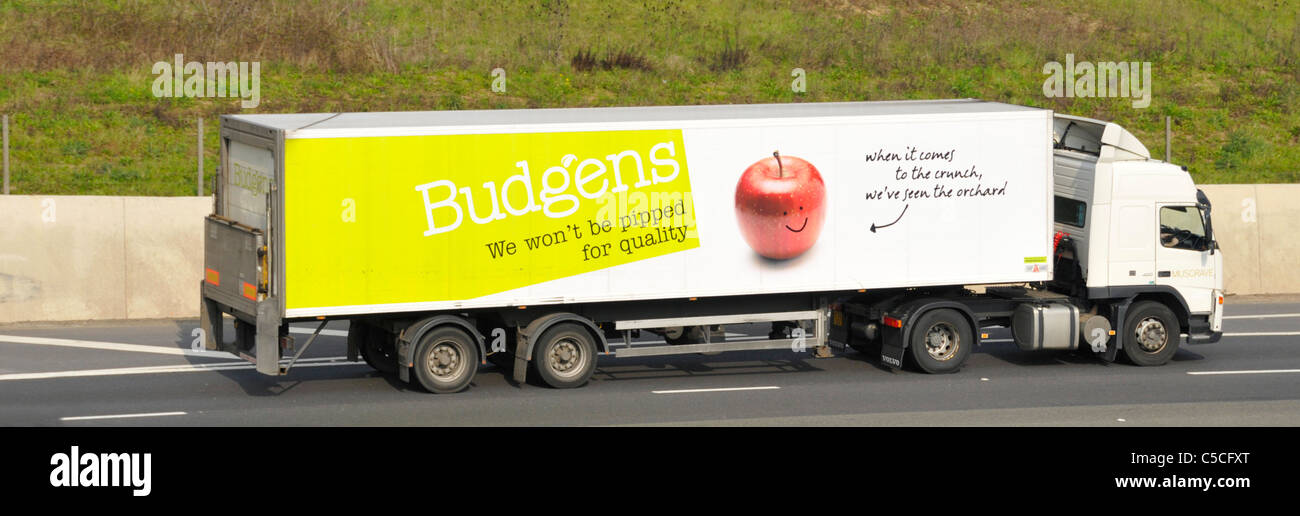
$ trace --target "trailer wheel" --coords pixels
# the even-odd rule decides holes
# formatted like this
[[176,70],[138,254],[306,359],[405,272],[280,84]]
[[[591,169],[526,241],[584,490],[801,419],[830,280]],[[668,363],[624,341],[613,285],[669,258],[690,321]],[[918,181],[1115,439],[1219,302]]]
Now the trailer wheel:
[[924,313],[912,326],[909,348],[914,363],[925,372],[933,374],[952,373],[958,371],[970,354],[974,343],[973,332],[967,320],[958,311],[951,309],[937,309]]
[[416,348],[413,367],[419,382],[428,391],[440,394],[458,392],[468,387],[476,374],[479,361],[479,351],[475,341],[465,332],[452,326],[443,326],[430,331],[423,336]]
[[586,329],[574,323],[561,323],[551,327],[543,333],[534,346],[532,365],[537,375],[545,384],[558,389],[579,387],[587,383],[594,371],[597,360],[595,343]]
[[679,345],[703,343],[705,328],[701,326],[686,326],[682,327],[673,327],[665,328],[664,335],[666,343],[670,345]]
[[1143,301],[1134,304],[1126,313],[1122,345],[1126,357],[1135,364],[1141,366],[1156,366],[1166,364],[1177,351],[1180,339],[1180,326],[1175,314],[1167,307],[1159,302]]
[[378,328],[358,325],[366,329],[361,342],[360,353],[367,364],[381,373],[387,375],[394,374],[397,370],[397,359],[395,343],[392,335]]

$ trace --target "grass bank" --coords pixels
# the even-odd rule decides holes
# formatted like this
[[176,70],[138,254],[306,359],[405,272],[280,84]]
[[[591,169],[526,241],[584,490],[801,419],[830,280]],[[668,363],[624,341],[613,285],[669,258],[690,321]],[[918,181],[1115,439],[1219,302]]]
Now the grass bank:
[[[195,118],[206,118],[208,174],[216,168],[216,116],[236,112],[309,112],[833,101],[972,97],[1041,107],[1119,122],[1139,136],[1161,158],[1165,117],[1174,116],[1173,161],[1189,166],[1198,183],[1300,182],[1300,9],[1295,1],[1161,0],[995,1],[978,5],[958,0],[904,1],[827,0],[804,2],[748,1],[693,2],[666,0],[607,2],[550,1],[291,1],[159,2],[102,0],[87,2],[0,1],[0,112],[11,117],[13,194],[190,195],[194,188]],[[260,61],[261,104],[250,111],[228,98],[157,98],[152,94],[153,64],[180,54],[188,61]],[[1152,102],[1146,109],[1135,109],[1128,98],[1047,98],[1043,92],[1045,62],[1064,62],[1068,53],[1077,61],[1135,61],[1152,63]],[[506,93],[492,92],[490,70],[506,70]],[[807,92],[791,92],[793,68],[805,69]]]

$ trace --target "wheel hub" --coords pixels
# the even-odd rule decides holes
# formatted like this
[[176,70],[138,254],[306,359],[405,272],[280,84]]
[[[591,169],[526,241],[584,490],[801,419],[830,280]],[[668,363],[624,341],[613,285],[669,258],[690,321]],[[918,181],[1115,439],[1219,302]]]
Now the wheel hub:
[[1143,351],[1151,353],[1157,352],[1164,348],[1168,340],[1168,332],[1163,322],[1155,317],[1149,317],[1139,322],[1136,328],[1135,333],[1136,340]]
[[926,350],[931,357],[937,360],[943,361],[951,359],[956,353],[959,346],[959,338],[955,328],[946,323],[939,323],[930,327],[926,334],[925,340]]
[[459,369],[461,362],[459,350],[452,344],[444,342],[439,342],[429,354],[428,363],[428,369],[434,376],[443,377],[453,376]]
[[576,343],[569,339],[565,339],[557,343],[552,347],[549,360],[551,369],[558,374],[563,375],[576,373],[584,363],[585,359]]

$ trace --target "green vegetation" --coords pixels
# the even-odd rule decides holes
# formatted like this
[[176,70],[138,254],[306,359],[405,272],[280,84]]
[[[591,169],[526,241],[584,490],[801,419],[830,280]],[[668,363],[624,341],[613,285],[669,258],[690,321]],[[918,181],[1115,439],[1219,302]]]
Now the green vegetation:
[[[0,0],[0,112],[11,115],[13,194],[192,195],[194,186],[195,118],[205,117],[208,172],[215,170],[218,114],[241,112],[312,112],[834,101],[972,97],[1035,106],[1117,122],[1129,128],[1162,158],[1164,116],[1174,116],[1173,158],[1204,183],[1300,182],[1300,8],[1293,0],[1090,0],[1040,2],[1001,0],[982,5],[961,0],[684,1],[462,0],[317,1],[311,2],[239,0],[189,3],[110,0],[58,3]],[[154,98],[152,65],[181,53],[187,61],[261,61],[261,105],[241,111],[235,98]],[[1149,109],[1135,109],[1128,98],[1045,98],[1043,64],[1064,60],[1068,52],[1078,61],[1151,61],[1154,88]],[[807,93],[791,93],[792,68],[807,71]],[[506,69],[507,93],[491,92],[491,69]]]

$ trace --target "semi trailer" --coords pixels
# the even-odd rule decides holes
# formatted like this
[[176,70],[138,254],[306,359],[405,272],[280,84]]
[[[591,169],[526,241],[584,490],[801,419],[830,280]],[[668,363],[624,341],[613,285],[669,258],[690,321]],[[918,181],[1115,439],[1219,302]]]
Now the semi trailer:
[[[504,366],[513,379],[563,388],[585,385],[600,358],[777,349],[827,356],[833,342],[879,356],[882,364],[934,373],[956,373],[993,327],[1007,327],[1022,350],[1092,350],[1102,360],[1153,366],[1169,361],[1184,338],[1216,340],[1221,336],[1223,259],[1212,230],[1209,202],[1183,167],[1153,159],[1140,141],[1117,124],[1021,106],[962,98],[955,100],[420,112],[223,115],[214,213],[206,218],[201,318],[207,349],[235,352],[267,375],[286,374],[329,321],[348,320],[348,356],[438,394],[464,390],[487,361]],[[728,339],[726,325],[770,323],[767,339]],[[318,327],[304,345],[295,345],[288,323],[311,321]],[[234,336],[223,337],[226,317],[233,318]],[[641,332],[663,337],[647,343]]]

